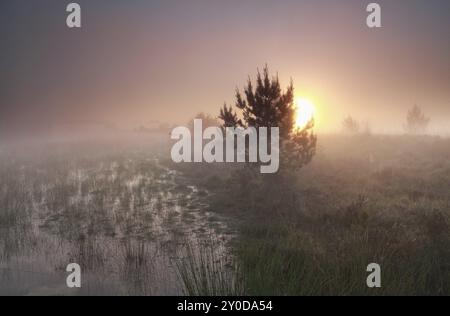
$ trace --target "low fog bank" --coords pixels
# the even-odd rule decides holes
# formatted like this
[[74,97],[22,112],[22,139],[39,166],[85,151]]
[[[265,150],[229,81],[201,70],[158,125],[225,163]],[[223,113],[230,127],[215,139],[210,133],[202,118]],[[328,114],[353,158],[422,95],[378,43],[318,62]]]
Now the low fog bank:
[[137,130],[125,130],[100,127],[89,127],[89,128],[67,131],[53,131],[47,130],[34,133],[17,133],[19,134],[8,133],[0,134],[0,155],[16,155],[33,157],[37,152],[42,153],[48,150],[53,150],[64,149],[76,151],[81,150],[90,153],[113,150],[131,150],[137,147],[158,147],[167,145],[170,138],[169,132],[161,130],[160,131],[144,132]]

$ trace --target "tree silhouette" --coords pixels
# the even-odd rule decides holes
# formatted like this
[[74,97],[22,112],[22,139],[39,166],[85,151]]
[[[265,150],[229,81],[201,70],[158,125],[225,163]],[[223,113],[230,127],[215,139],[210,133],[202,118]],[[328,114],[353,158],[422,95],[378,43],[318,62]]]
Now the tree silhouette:
[[430,118],[426,117],[422,110],[418,105],[414,105],[414,107],[409,110],[407,114],[407,119],[405,128],[407,133],[415,135],[424,134],[426,131],[428,127],[430,120]]
[[236,91],[236,97],[235,108],[240,113],[240,117],[234,109],[225,104],[221,110],[219,117],[223,122],[223,127],[244,127],[242,128],[254,127],[257,129],[260,127],[279,127],[280,141],[280,165],[282,168],[299,169],[310,162],[315,154],[316,149],[317,137],[313,132],[314,122],[314,118],[305,126],[301,128],[295,128],[295,120],[294,89],[292,80],[285,92],[281,88],[278,75],[271,78],[269,76],[269,68],[265,66],[262,74],[258,69],[255,88],[249,77],[246,87],[244,89],[245,99],[238,88]]
[[349,116],[345,118],[342,123],[342,126],[344,133],[348,134],[352,134],[354,135],[359,133],[360,131],[360,126],[359,122],[352,117],[353,116]]

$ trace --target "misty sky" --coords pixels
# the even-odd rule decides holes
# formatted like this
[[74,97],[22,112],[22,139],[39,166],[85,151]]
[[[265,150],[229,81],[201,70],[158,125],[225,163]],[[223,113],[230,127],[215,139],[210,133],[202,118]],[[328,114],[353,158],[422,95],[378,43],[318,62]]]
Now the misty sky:
[[375,131],[401,130],[407,108],[417,103],[432,117],[435,129],[450,128],[450,0],[431,0],[375,1],[381,4],[383,29],[367,29],[365,7],[372,1],[350,0],[343,1],[323,0],[306,1],[296,0],[134,0],[124,1],[113,0],[77,1],[82,7],[82,29],[66,28],[66,5],[72,1],[52,0],[2,0],[0,4],[0,127],[4,129],[27,129],[69,122],[109,122],[126,127],[145,125],[155,120],[184,123],[200,110],[216,115],[223,102],[233,103],[235,87],[242,87],[247,78],[267,63],[273,72],[278,72],[284,86],[293,78],[297,96],[312,98],[318,109],[318,129],[324,131],[339,130],[343,118],[349,114],[362,121],[368,121]]

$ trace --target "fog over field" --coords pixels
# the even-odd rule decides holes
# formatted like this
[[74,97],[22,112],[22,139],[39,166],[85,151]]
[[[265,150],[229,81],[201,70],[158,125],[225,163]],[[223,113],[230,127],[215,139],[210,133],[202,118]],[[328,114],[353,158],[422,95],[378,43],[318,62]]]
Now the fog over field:
[[[369,28],[365,1],[298,0],[156,1],[78,1],[83,26],[69,28],[65,2],[17,0],[0,3],[0,196],[0,295],[184,295],[188,296],[409,295],[450,295],[450,37],[450,2],[445,0],[376,1],[381,9],[382,28]],[[270,162],[277,166],[268,173],[262,171]]]

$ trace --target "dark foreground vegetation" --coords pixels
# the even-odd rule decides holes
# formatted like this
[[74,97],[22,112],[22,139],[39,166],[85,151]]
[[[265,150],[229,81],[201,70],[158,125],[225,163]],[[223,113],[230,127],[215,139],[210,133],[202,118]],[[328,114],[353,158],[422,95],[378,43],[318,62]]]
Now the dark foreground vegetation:
[[[239,233],[233,245],[236,262],[235,270],[239,275],[236,292],[251,295],[450,295],[450,140],[436,137],[380,136],[321,136],[317,154],[312,163],[300,171],[278,175],[257,175],[248,168],[219,165],[173,165],[199,186],[210,192],[210,210],[238,220]],[[382,289],[369,289],[366,284],[367,265],[374,262],[382,266]]]
[[[317,153],[312,162],[299,171],[284,170],[281,174],[263,175],[242,164],[175,164],[167,159],[170,147],[165,144],[147,146],[155,140],[112,142],[108,144],[59,144],[29,147],[23,153],[17,148],[1,149],[0,168],[0,294],[115,295],[242,295],[450,295],[450,140],[436,137],[370,136],[331,136],[319,135]],[[65,286],[66,265],[72,262],[80,263],[83,273],[82,289],[72,291]],[[379,290],[366,287],[367,265],[378,262],[382,269],[382,286]]]

